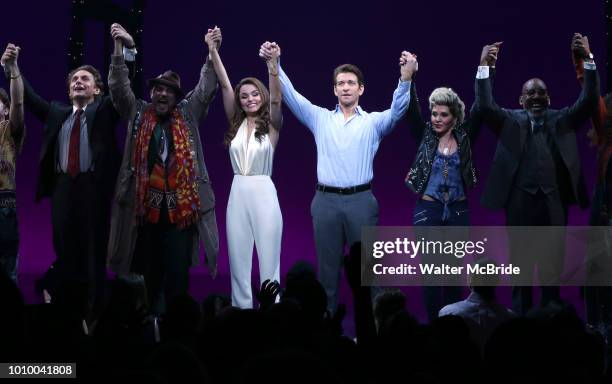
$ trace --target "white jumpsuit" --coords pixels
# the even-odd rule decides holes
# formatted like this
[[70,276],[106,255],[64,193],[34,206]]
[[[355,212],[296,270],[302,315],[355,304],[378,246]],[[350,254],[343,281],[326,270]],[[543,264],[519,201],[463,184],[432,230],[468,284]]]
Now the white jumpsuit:
[[264,135],[259,142],[255,137],[255,130],[247,140],[247,122],[245,118],[231,144],[229,150],[234,175],[227,208],[226,225],[231,276],[232,298],[232,305],[241,308],[253,308],[251,277],[253,250],[255,244],[259,261],[260,283],[267,279],[280,281],[280,254],[282,231],[282,217],[275,187],[271,179],[274,149],[268,135]]

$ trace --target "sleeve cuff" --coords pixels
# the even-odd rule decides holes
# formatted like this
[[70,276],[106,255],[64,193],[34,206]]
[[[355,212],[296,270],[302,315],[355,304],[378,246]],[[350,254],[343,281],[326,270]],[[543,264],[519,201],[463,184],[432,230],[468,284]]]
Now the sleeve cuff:
[[411,80],[404,81],[400,78],[398,82],[398,90],[399,90],[403,92],[410,92]]
[[585,70],[596,70],[596,66],[595,62],[588,62],[584,61],[583,66]]
[[125,59],[125,61],[129,61],[130,62],[135,61],[136,56],[137,52],[136,47],[129,48],[123,47],[123,55]]
[[125,59],[123,55],[112,55],[111,58],[111,64],[114,65],[121,65],[125,64]]
[[476,79],[485,79],[489,78],[489,66],[478,66],[478,69],[476,75]]

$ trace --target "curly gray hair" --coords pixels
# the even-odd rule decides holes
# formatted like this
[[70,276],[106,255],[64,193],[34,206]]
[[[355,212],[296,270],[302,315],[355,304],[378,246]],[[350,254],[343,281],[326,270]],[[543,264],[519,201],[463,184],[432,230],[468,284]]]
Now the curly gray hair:
[[435,105],[443,105],[448,107],[452,115],[457,119],[456,124],[459,124],[463,122],[465,118],[465,106],[463,102],[459,97],[457,93],[450,88],[444,87],[441,87],[434,89],[429,97],[429,107],[431,111]]

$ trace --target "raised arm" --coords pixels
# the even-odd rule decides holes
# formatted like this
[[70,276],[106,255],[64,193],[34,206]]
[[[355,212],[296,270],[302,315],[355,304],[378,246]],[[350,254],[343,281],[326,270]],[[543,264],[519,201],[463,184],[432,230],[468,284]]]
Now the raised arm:
[[[478,108],[476,101],[474,101],[465,122],[465,129],[468,133],[471,141],[474,142],[480,134],[483,122],[483,115]],[[496,42],[481,52],[480,65],[489,67],[489,82],[492,88],[495,71],[495,66],[499,52],[499,49],[502,42]]]
[[281,85],[279,77],[279,60],[281,52],[280,46],[274,42],[270,43],[266,42],[264,45],[268,44],[270,51],[271,57],[265,61],[268,69],[270,98],[270,119],[271,123],[269,136],[273,146],[276,146],[279,138],[279,133],[282,127],[282,100]]
[[[278,63],[279,81],[283,100],[298,120],[313,132],[317,127],[316,121],[320,115],[329,112],[325,109],[314,105],[297,91],[296,91],[288,77]],[[266,60],[272,59],[272,51],[270,46],[265,43],[260,47],[259,55]]]
[[130,85],[129,72],[123,53],[124,44],[131,42],[133,45],[133,40],[121,25],[115,23],[111,25],[111,35],[114,41],[114,50],[111,58],[111,62],[108,79],[109,89],[110,94],[113,105],[116,110],[123,119],[131,118],[130,114],[136,103],[136,99]]
[[[13,44],[8,44],[8,45],[0,60],[4,69],[6,77],[10,82],[12,87],[13,80],[18,80],[16,91],[20,88],[22,93],[20,98],[17,100],[21,100],[36,117],[41,121],[45,121],[49,112],[50,107],[50,103],[37,94],[28,82],[22,75],[17,62],[17,58],[21,49]],[[23,121],[23,107],[21,107],[21,120]],[[14,55],[14,63],[11,62]],[[11,112],[14,110],[11,106]],[[11,99],[13,97],[11,91]],[[20,108],[15,108],[15,110],[20,109]]]
[[419,101],[416,88],[416,85],[414,81],[412,81],[410,89],[410,100],[407,112],[406,113],[406,118],[408,122],[411,134],[418,145],[422,138],[424,131],[426,128],[426,122],[423,118]]
[[403,116],[408,108],[410,100],[410,92],[412,77],[418,70],[418,65],[416,56],[407,51],[403,51],[400,56],[399,60],[400,70],[400,80],[394,93],[390,109],[377,114],[372,114],[376,120],[375,125],[376,129],[381,137],[387,135],[393,129],[396,124]]
[[[217,87],[217,74],[215,73],[215,69],[208,56],[201,70],[199,80],[196,86],[186,97],[187,102],[186,107],[198,121],[206,116],[210,104],[214,98]],[[220,48],[222,38],[221,34],[221,30],[217,28],[216,36],[216,51]]]
[[220,28],[216,27],[213,29],[208,29],[208,32],[205,37],[205,42],[207,43],[211,60],[218,79],[222,93],[223,103],[226,117],[230,122],[235,112],[234,109],[234,91],[226,71],[219,54],[218,49],[221,43],[221,32]]
[[479,112],[475,102],[471,106],[468,117],[467,117],[465,123],[464,121],[465,126],[465,130],[466,130],[472,143],[477,139],[481,131],[483,120],[482,114]]
[[24,92],[23,82],[17,63],[17,61],[20,49],[19,47],[9,43],[1,59],[2,64],[7,70],[10,80],[10,102],[9,118],[11,133],[18,148],[20,149],[24,131],[24,106],[23,108]]
[[572,39],[572,49],[575,54],[581,56],[583,62],[584,72],[583,85],[581,93],[578,99],[568,110],[568,118],[577,129],[583,121],[598,113],[596,109],[599,97],[599,79],[590,49],[587,36],[576,33]]
[[[581,85],[584,86],[584,74],[585,70],[584,67],[585,57],[590,58],[585,49],[588,48],[588,38],[578,33],[575,33],[572,39],[571,46],[572,58],[575,68],[577,78]],[[591,113],[591,122],[597,136],[597,141],[600,142],[604,137],[604,123],[607,117],[607,108],[603,97],[599,96],[599,100],[598,107]]]
[[470,113],[478,113],[491,129],[498,133],[504,121],[507,117],[507,113],[494,102],[492,91],[492,75],[499,51],[501,42],[497,42],[492,44],[484,46],[482,50],[475,82],[475,104]]

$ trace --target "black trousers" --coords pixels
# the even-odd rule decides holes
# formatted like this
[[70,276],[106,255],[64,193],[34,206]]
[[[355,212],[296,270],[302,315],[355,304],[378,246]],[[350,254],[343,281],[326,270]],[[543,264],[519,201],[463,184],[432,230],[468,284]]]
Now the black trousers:
[[167,208],[164,204],[160,213],[159,223],[145,223],[138,228],[138,237],[131,271],[144,275],[147,292],[150,313],[157,315],[165,313],[166,302],[176,294],[189,292],[189,268],[191,264],[191,258],[193,239],[197,231],[196,227],[192,225],[184,229],[179,228],[168,220]]
[[8,276],[17,284],[17,263],[19,243],[19,239],[17,213],[16,208],[0,208],[0,268],[4,268]]
[[[588,324],[597,325],[602,322],[608,322],[612,321],[612,286],[585,286],[583,290],[587,320]],[[609,214],[602,214],[604,204],[610,207],[608,193],[603,183],[597,183],[595,187],[592,202],[589,221],[589,225],[594,226],[608,226],[612,225]]]
[[[510,195],[506,208],[506,226],[567,226],[567,207],[563,202],[558,189],[548,194],[539,189],[535,195],[520,189],[515,188]],[[557,241],[547,241],[543,239],[537,243],[541,246],[556,246],[555,252],[557,256],[554,260],[521,260],[522,253],[521,246],[535,246],[522,240],[510,238],[510,255],[511,261],[521,265],[521,273],[524,278],[533,275],[533,268],[537,266],[540,281],[545,281],[553,279],[562,271],[565,251],[565,244]],[[513,310],[520,315],[526,314],[533,307],[532,286],[513,286],[512,293]],[[540,305],[545,307],[550,301],[560,298],[560,290],[558,286],[541,286],[542,295]]]
[[97,185],[93,173],[88,172],[80,174],[73,178],[66,174],[59,174],[52,198],[52,212],[53,244],[57,259],[53,266],[52,278],[44,284],[53,292],[58,285],[68,282],[71,284],[78,283],[87,290],[87,305],[89,310],[98,311],[103,307],[106,275],[105,261],[108,241],[110,202],[100,191],[105,190]]

